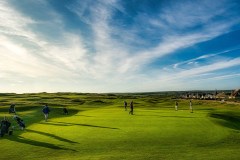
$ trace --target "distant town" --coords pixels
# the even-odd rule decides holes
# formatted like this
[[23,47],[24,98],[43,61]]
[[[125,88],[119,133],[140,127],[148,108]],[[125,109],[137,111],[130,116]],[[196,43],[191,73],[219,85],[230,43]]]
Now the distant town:
[[219,90],[211,91],[191,91],[181,92],[178,96],[183,99],[194,99],[211,100],[240,100],[240,89],[236,89],[234,90],[229,90],[217,91]]

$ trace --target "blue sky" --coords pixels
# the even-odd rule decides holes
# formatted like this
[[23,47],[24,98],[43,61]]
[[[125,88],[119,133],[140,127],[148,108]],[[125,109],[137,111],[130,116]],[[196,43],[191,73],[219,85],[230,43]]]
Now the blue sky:
[[141,92],[209,89],[213,90],[232,89],[240,88],[240,2],[236,0],[143,0],[27,0],[1,0],[0,5],[0,80],[0,92],[14,92],[18,93],[33,92]]

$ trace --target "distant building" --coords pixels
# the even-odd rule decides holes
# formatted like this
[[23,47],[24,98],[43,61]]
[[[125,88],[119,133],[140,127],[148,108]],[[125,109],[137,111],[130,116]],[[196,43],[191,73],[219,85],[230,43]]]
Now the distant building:
[[232,91],[230,97],[229,95],[229,99],[233,99],[240,98],[240,89],[237,89]]
[[191,91],[183,93],[180,96],[180,98],[185,99],[193,99],[210,100],[218,100],[216,99],[220,100],[235,99],[240,99],[240,89],[237,89],[232,91],[228,90],[220,91],[217,92],[217,90],[215,91]]
[[224,92],[220,92],[222,93],[218,93],[216,96],[216,99],[227,99],[228,97]]

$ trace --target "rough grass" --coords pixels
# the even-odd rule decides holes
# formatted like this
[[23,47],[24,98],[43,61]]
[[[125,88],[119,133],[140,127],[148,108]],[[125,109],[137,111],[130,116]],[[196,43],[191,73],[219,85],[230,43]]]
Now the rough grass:
[[[126,94],[86,94],[62,93],[52,94],[43,93],[39,94],[24,94],[20,95],[12,94],[1,94],[0,105],[0,117],[7,115],[12,122],[12,124],[16,126],[8,112],[8,107],[12,102],[16,103],[16,109],[18,114],[25,120],[27,127],[25,131],[15,129],[13,135],[0,138],[0,159],[58,159],[112,159],[116,160],[129,159],[200,159],[239,159],[240,135],[240,105],[236,104],[224,104],[214,101],[193,101],[194,113],[190,113],[189,108],[189,104],[187,100],[179,100],[179,111],[174,111],[174,106],[175,100],[168,96],[164,96],[140,94],[136,95]],[[50,118],[48,122],[44,121],[41,111],[43,103],[48,103],[51,109]],[[127,100],[128,104],[133,99],[135,107],[134,110],[134,115],[129,115],[128,111],[124,111],[123,100]],[[62,106],[67,106],[70,115],[62,115]]]

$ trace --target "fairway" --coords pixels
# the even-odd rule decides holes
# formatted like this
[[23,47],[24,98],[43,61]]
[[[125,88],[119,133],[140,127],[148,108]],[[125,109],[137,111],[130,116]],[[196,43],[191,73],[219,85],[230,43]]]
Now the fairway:
[[[120,159],[143,159],[216,159],[240,159],[240,105],[236,103],[231,104],[214,101],[207,101],[193,100],[194,113],[189,113],[189,100],[179,100],[179,110],[175,111],[174,105],[175,101],[170,96],[154,95],[135,95],[131,94],[127,95],[87,94],[62,93],[54,94],[40,93],[42,94],[1,94],[1,100],[0,117],[7,115],[14,126],[18,126],[8,113],[8,108],[12,101],[16,104],[16,108],[18,115],[22,117],[26,124],[27,128],[23,131],[16,128],[11,136],[6,135],[0,139],[1,146],[0,151],[1,152],[0,159],[56,159],[60,160],[71,159]],[[44,117],[41,111],[43,103],[48,103],[51,110],[48,123],[44,121]],[[129,115],[129,103],[132,99],[134,103],[134,115]],[[69,115],[62,114],[62,106],[68,107]],[[128,103],[128,111],[124,110],[123,102],[125,99]]]

